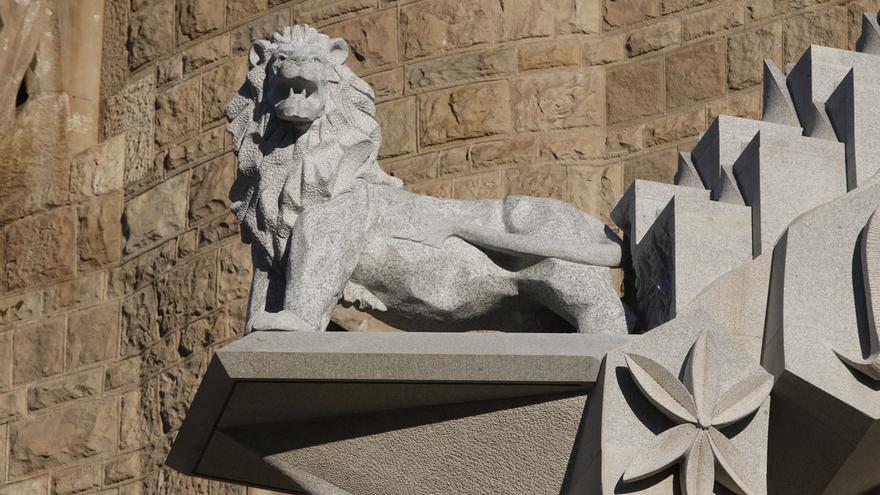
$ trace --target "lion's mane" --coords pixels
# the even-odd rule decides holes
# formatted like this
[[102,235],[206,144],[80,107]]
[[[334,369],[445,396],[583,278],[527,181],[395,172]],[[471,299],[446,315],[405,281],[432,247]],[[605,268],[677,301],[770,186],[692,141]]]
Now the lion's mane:
[[[297,173],[303,159],[308,159],[310,150],[301,136],[292,147],[272,140],[278,124],[272,105],[263,101],[269,55],[259,61],[251,60],[251,68],[244,83],[226,107],[228,130],[234,137],[233,149],[238,159],[237,175],[230,194],[232,209],[241,227],[242,240],[259,248],[270,265],[280,266],[285,253],[288,232],[301,206],[285,197],[291,174]],[[345,154],[348,162],[358,162],[346,172],[348,182],[357,177],[373,184],[401,186],[400,180],[388,175],[379,167],[377,158],[382,139],[381,130],[375,118],[375,97],[369,85],[342,63],[329,63],[327,110],[311,127],[318,126],[322,146],[326,148],[328,140]],[[329,45],[330,39],[310,26],[295,25],[272,35],[272,40],[259,40],[255,43],[269,53],[281,43],[297,45],[324,43]],[[293,148],[302,148],[297,156]]]

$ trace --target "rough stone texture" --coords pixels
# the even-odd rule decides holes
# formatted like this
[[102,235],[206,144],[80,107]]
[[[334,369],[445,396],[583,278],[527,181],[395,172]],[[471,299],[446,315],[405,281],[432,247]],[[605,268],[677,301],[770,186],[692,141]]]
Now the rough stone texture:
[[71,199],[81,199],[89,197],[98,196],[114,191],[122,191],[124,184],[124,178],[126,151],[126,136],[122,134],[117,136],[110,138],[96,146],[74,157],[71,162],[71,172],[70,183]]
[[502,17],[502,40],[516,40],[525,38],[546,37],[555,33],[555,24],[558,8],[552,1],[530,0],[522,1],[501,1]]
[[404,92],[404,68],[398,68],[363,77],[371,87],[376,95],[377,101],[381,101],[402,96]]
[[625,27],[649,19],[660,16],[660,0],[609,0],[604,3],[604,24],[606,28]]
[[61,471],[52,476],[51,487],[53,495],[63,495],[87,492],[101,487],[102,471],[100,462],[91,464],[84,465]]
[[252,273],[250,257],[250,249],[242,243],[232,243],[220,249],[219,256],[218,290],[217,299],[219,304],[224,304],[247,297],[250,287],[249,283]]
[[494,41],[500,37],[501,27],[498,21],[501,17],[500,3],[489,0],[441,0],[434,2],[423,2],[416,4],[403,6],[400,11],[400,27],[404,59],[409,59],[451,51]]
[[591,126],[600,124],[603,116],[602,99],[603,88],[601,71],[588,71],[573,73],[566,72],[541,74],[519,77],[511,81],[511,100],[514,130],[520,132]]
[[189,135],[199,127],[199,104],[200,86],[198,80],[190,80],[165,90],[157,96],[155,103],[155,143],[156,147],[162,147],[172,142],[180,137]]
[[[125,254],[132,253],[149,246],[157,241],[177,233],[185,228],[187,212],[186,208],[188,192],[188,174],[180,174],[169,180],[130,200],[126,205],[124,217],[125,247]],[[157,208],[163,204],[165,208]]]
[[113,447],[116,437],[115,430],[112,426],[116,421],[116,408],[114,402],[97,402],[93,401],[14,423],[10,427],[9,440],[10,444],[9,473],[11,477],[19,477],[95,456],[108,451]]
[[407,68],[407,89],[412,92],[419,92],[474,80],[493,78],[512,75],[516,70],[516,51],[508,48],[491,50],[451,56],[410,65]]
[[846,8],[842,6],[833,6],[802,16],[794,17],[784,22],[784,45],[783,54],[785,63],[794,62],[812,43],[836,48],[846,48],[848,40],[846,25],[847,19]]
[[779,23],[768,26],[764,26],[729,37],[727,52],[728,74],[728,87],[732,89],[743,89],[760,83],[763,75],[762,68],[763,59],[770,59],[778,64],[782,64],[782,27]]
[[266,10],[269,4],[267,0],[226,0],[226,17],[227,25],[235,24],[240,21],[258,14]]
[[546,42],[524,45],[518,49],[518,64],[520,71],[537,70],[566,67],[570,67],[579,65],[581,58],[580,46],[577,40],[571,39],[562,39],[564,40]]
[[196,257],[192,262],[178,266],[169,274],[158,281],[157,285],[159,324],[163,335],[191,320],[213,309],[216,303],[216,284],[217,280],[216,251]]
[[69,375],[56,379],[39,383],[30,387],[27,394],[27,409],[32,412],[66,402],[96,395],[102,391],[103,372],[100,368]]
[[458,139],[478,137],[506,132],[510,125],[509,90],[506,82],[490,82],[449,90],[443,90],[419,96],[419,143],[424,146],[439,144]]
[[146,289],[125,298],[122,304],[122,344],[121,355],[129,355],[136,351],[141,351],[160,337],[158,321],[158,307],[155,289],[151,286]]
[[189,199],[189,217],[192,222],[215,216],[220,213],[224,213],[229,209],[228,191],[233,182],[235,173],[234,155],[227,154],[208,162],[193,170],[190,186]]
[[104,136],[110,136],[125,133],[126,139],[126,155],[124,173],[124,183],[127,187],[156,177],[158,172],[153,166],[152,156],[154,127],[155,77],[151,74],[128,85],[118,94],[109,98],[103,106],[102,122]]
[[117,191],[80,204],[77,209],[78,223],[78,230],[77,249],[80,269],[87,269],[96,268],[117,261],[121,258],[123,241],[122,226],[123,198],[122,191]]
[[[67,117],[69,101],[66,95],[47,95],[30,99],[21,109],[21,115],[15,122],[14,131],[0,142],[0,152],[4,157],[0,166],[0,181],[3,185],[3,198],[0,202],[0,223],[5,223],[48,207],[63,204],[66,200],[70,177],[70,168],[65,156],[64,121]],[[47,120],[47,115],[57,116]]]
[[290,24],[290,10],[283,10],[260,18],[231,32],[233,55],[241,55],[247,53],[252,44],[253,40],[266,38],[275,32]]
[[380,104],[376,108],[376,118],[383,132],[383,142],[379,154],[379,158],[387,158],[409,153],[416,151],[416,97],[408,97]]
[[174,19],[175,3],[171,0],[163,0],[163,1],[132,14],[131,23],[129,31],[129,65],[131,69],[136,69],[149,62],[153,61],[173,49],[174,45]]
[[[217,62],[229,56],[230,52],[230,38],[228,34],[224,34],[198,44],[191,48],[184,50],[182,58],[182,75],[186,75],[199,69]],[[162,84],[161,80],[157,83]]]
[[661,58],[648,61],[627,63],[607,70],[606,88],[607,92],[607,119],[609,124],[618,123],[655,115],[663,112],[666,107],[666,79],[664,73],[664,62]]
[[643,28],[633,31],[629,36],[626,43],[627,54],[632,57],[659,50],[680,44],[682,36],[681,23],[680,19],[671,19],[669,20],[655,23]]
[[220,126],[208,130],[169,149],[163,160],[165,169],[172,171],[201,161],[218,153],[224,149],[224,136],[226,133],[224,127]]
[[4,270],[6,278],[6,284],[9,289],[19,289],[60,280],[75,273],[76,251],[76,215],[74,209],[67,207],[54,209],[10,224],[4,228],[6,256]]
[[112,301],[107,303],[87,309],[71,313],[68,318],[66,354],[66,368],[70,370],[92,363],[115,357],[118,344],[118,336],[120,312],[118,302]]
[[666,66],[666,84],[668,108],[672,109],[685,105],[723,94],[726,86],[725,63],[724,58],[725,44],[721,41],[713,41],[687,48],[667,57]]
[[729,30],[744,25],[744,10],[739,3],[731,3],[726,5],[721,5],[685,16],[682,21],[682,37],[683,41],[689,41]]
[[182,0],[180,3],[179,16],[179,33],[182,40],[191,40],[215,30],[223,27],[226,13],[224,8],[217,8],[217,3],[210,0]]
[[398,44],[397,13],[393,8],[375,13],[361,15],[357,19],[336,24],[325,30],[325,34],[332,37],[339,37],[346,40],[350,48],[349,63],[352,69],[357,73],[395,63],[399,61]]
[[[246,65],[244,59],[236,59],[204,75],[201,86],[201,102],[202,114],[201,119],[202,123],[212,122],[224,116],[223,109],[233,94],[238,90],[246,73]],[[188,117],[198,116],[198,112],[194,114],[190,113]]]

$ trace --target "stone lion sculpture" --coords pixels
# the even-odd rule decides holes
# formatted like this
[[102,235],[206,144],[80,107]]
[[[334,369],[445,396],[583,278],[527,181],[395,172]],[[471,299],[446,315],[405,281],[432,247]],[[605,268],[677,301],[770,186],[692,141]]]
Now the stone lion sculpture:
[[621,264],[621,242],[603,223],[558,200],[527,197],[469,201],[433,198],[404,191],[401,181],[383,172],[376,161],[382,134],[374,116],[374,96],[370,87],[344,64],[349,51],[344,39],[331,39],[306,25],[295,25],[274,34],[270,40],[256,40],[249,54],[250,70],[242,87],[226,109],[239,171],[230,193],[244,242],[251,244],[254,272],[249,301],[247,330],[325,330],[333,307],[340,302],[356,307],[399,329],[421,331],[461,331],[481,329],[512,331],[566,331],[627,333],[626,316],[608,270]]

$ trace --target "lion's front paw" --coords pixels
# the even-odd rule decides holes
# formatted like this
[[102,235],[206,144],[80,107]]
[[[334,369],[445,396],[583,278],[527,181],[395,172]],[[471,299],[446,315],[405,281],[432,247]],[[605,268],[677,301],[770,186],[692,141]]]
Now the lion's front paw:
[[262,311],[253,315],[248,325],[252,331],[315,331],[314,326],[307,323],[293,312],[288,310],[284,310],[274,313]]

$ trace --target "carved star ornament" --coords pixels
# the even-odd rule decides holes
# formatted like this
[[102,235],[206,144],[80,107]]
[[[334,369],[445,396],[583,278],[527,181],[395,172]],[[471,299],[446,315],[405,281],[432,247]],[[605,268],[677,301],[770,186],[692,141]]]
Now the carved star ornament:
[[732,491],[746,495],[756,493],[749,485],[750,463],[721,430],[740,421],[757,411],[768,397],[773,385],[773,377],[761,368],[720,394],[719,374],[715,345],[711,333],[703,332],[691,349],[685,368],[684,384],[674,374],[647,357],[631,354],[625,354],[626,363],[635,382],[645,397],[661,412],[677,425],[660,434],[633,458],[623,475],[622,480],[628,482],[644,479],[679,463],[682,495],[704,495],[712,493],[716,475],[716,465],[726,476],[723,482]]

